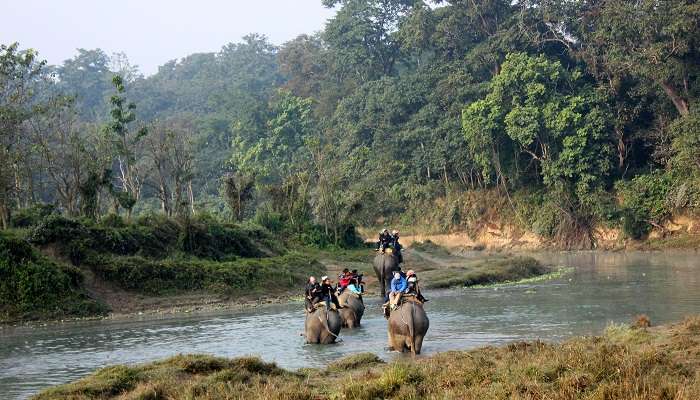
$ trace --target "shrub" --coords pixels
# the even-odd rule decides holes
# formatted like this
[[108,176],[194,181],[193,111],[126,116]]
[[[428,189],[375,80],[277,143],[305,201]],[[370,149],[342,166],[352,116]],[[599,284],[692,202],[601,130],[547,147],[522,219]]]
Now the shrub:
[[55,206],[50,204],[39,204],[29,208],[21,209],[12,215],[11,221],[11,225],[18,228],[24,228],[34,226],[40,223],[44,219],[49,216],[57,213]]
[[74,267],[57,263],[39,255],[27,242],[4,234],[0,234],[0,319],[5,319],[72,316],[83,316],[104,313],[104,306],[88,298],[83,289],[83,276],[80,270]]
[[651,228],[651,223],[659,224],[671,214],[672,210],[667,200],[669,192],[672,187],[673,181],[670,174],[663,172],[656,172],[646,175],[640,175],[627,182],[620,182],[615,186],[622,199],[622,206],[623,230],[626,235],[635,239],[639,239],[648,233]]
[[88,261],[95,273],[104,279],[113,282],[124,289],[137,291],[155,295],[178,290],[198,290],[205,289],[230,292],[245,290],[271,289],[278,290],[280,285],[291,287],[303,284],[309,275],[318,274],[325,271],[324,267],[316,261],[296,253],[291,253],[284,256],[255,259],[243,258],[224,262],[190,259],[176,259],[152,260],[138,256],[118,257],[107,255],[94,255]]
[[245,257],[255,257],[263,255],[253,240],[268,237],[258,229],[248,230],[236,225],[229,225],[197,219],[189,219],[179,222],[165,217],[150,215],[138,219],[136,223],[121,226],[118,217],[111,217],[99,224],[75,220],[56,215],[52,215],[46,218],[31,231],[28,239],[33,243],[39,245],[56,244],[63,255],[69,257],[75,265],[79,265],[90,251],[128,256],[136,255],[153,258],[164,258],[177,252],[182,252],[202,258],[221,260],[238,256]]

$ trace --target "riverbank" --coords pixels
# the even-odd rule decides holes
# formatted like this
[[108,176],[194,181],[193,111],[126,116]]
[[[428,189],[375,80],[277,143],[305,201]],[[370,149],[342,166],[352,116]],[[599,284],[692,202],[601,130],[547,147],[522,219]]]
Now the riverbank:
[[[32,231],[0,235],[4,258],[15,267],[9,271],[0,291],[0,325],[11,326],[98,319],[159,318],[186,313],[235,310],[300,300],[304,282],[309,275],[327,275],[334,279],[345,268],[356,269],[363,274],[368,296],[377,295],[379,290],[372,266],[372,260],[377,253],[368,248],[322,250],[308,247],[282,251],[264,246],[272,240],[265,232],[222,226],[215,229],[217,237],[207,236],[207,226],[201,227],[198,249],[206,244],[209,253],[218,254],[217,259],[198,257],[186,253],[172,233],[159,246],[157,253],[166,254],[169,247],[175,255],[167,258],[144,254],[153,252],[155,238],[164,236],[163,230],[192,229],[164,223],[145,226],[113,228],[85,225],[69,220],[56,218]],[[533,259],[485,253],[468,255],[451,253],[445,248],[426,242],[405,251],[405,269],[415,269],[427,287],[441,288],[493,283],[530,278],[550,272]],[[69,285],[61,286],[62,292],[54,290],[59,278],[67,274]],[[32,272],[27,279],[21,278],[26,271]],[[54,297],[49,298],[43,293],[51,293]]]
[[75,382],[49,389],[36,396],[36,400],[71,399],[191,399],[239,398],[254,399],[282,398],[289,399],[372,399],[376,398],[477,399],[525,398],[572,399],[700,399],[700,317],[691,317],[682,322],[665,326],[648,328],[648,320],[640,318],[632,326],[612,325],[600,336],[572,338],[559,344],[538,342],[519,342],[504,346],[481,348],[469,351],[453,351],[415,359],[401,358],[387,364],[373,354],[357,354],[330,364],[327,368],[289,371],[251,357],[229,359],[200,355],[183,355],[152,363],[135,366],[114,366],[105,368]]

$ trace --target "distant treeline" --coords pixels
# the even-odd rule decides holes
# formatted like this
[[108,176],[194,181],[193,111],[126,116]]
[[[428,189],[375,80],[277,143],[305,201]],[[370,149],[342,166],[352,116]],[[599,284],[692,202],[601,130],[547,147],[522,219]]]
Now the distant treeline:
[[456,206],[453,199],[485,192],[484,203],[496,191],[520,226],[569,246],[591,246],[594,226],[621,226],[630,237],[640,238],[675,212],[695,212],[700,200],[700,113],[698,109],[700,62],[700,3],[691,0],[529,1],[493,0],[321,0],[325,6],[338,9],[322,31],[274,47],[263,35],[252,34],[213,53],[199,53],[165,63],[153,76],[143,77],[123,54],[109,56],[101,50],[83,50],[57,67],[43,64],[37,52],[11,44],[0,47],[0,218],[6,228],[18,209],[51,202],[67,215],[98,219],[110,212],[127,214],[161,211],[169,215],[207,213],[233,220],[254,219],[271,230],[302,234],[313,228],[331,242],[339,242],[352,225],[372,226],[387,220],[405,225],[422,223],[441,198],[440,223],[446,228],[459,226],[492,204],[467,209]]

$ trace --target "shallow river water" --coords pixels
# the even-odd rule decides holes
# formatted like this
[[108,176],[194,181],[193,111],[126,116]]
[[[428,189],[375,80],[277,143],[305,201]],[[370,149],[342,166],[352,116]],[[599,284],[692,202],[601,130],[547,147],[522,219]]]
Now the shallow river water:
[[[425,291],[430,327],[423,346],[423,356],[442,351],[537,339],[556,341],[575,335],[598,334],[610,323],[628,323],[636,315],[646,313],[654,324],[676,321],[687,315],[700,313],[700,253],[626,253],[577,252],[573,253],[538,253],[533,256],[550,265],[574,266],[574,271],[559,279],[523,285],[494,288]],[[340,357],[358,352],[371,351],[386,359],[401,356],[386,352],[386,321],[381,317],[377,299],[370,298],[361,329],[341,331],[342,343],[327,346],[305,345],[301,334],[305,319],[301,303],[271,306],[240,312],[233,311],[179,316],[165,319],[77,322],[37,327],[7,328],[0,330],[0,399],[25,399],[45,387],[73,380],[108,364],[145,362],[181,353],[205,353],[223,356],[258,355],[283,367],[291,368],[323,366]]]

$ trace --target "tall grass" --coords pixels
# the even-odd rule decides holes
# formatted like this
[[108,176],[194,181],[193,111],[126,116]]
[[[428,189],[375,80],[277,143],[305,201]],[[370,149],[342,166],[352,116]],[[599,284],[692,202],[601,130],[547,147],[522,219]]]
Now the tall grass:
[[411,361],[404,360],[385,364],[370,355],[363,354],[334,363],[326,370],[307,369],[302,372],[288,372],[254,358],[225,359],[207,356],[180,356],[154,363],[133,367],[108,367],[76,382],[49,389],[35,397],[43,400],[66,399],[220,399],[549,399],[595,399],[618,400],[641,399],[668,399],[687,400],[700,399],[700,318],[696,317],[672,326],[653,330],[616,325],[608,329],[603,336],[571,339],[560,344],[548,344],[540,342],[519,342],[500,347],[490,347],[469,351],[453,351]]

